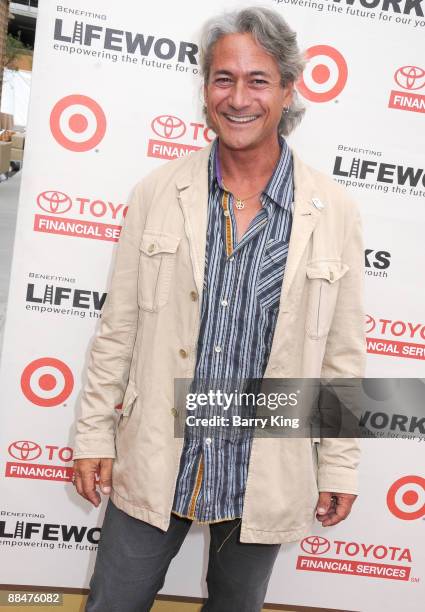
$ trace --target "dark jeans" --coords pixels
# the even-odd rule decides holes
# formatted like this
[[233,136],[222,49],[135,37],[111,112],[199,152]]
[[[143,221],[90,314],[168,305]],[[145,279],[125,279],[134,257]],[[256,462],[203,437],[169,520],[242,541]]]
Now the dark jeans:
[[[90,591],[85,610],[89,612],[148,612],[152,607],[156,594],[163,586],[167,570],[172,559],[178,552],[190,528],[192,521],[172,514],[169,528],[166,532],[128,515],[119,509],[109,500],[106,511],[93,575],[90,582]],[[239,542],[240,518],[210,525],[210,535],[209,564],[206,578],[209,596],[201,612],[259,612],[262,608],[273,566],[281,544],[251,544]]]

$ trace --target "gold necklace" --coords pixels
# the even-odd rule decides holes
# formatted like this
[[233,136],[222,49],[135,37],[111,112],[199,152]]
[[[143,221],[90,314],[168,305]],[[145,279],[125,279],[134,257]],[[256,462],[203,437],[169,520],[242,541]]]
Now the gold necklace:
[[[236,200],[235,205],[238,210],[244,209],[245,207],[245,201],[250,199],[260,194],[263,190],[262,188],[261,190],[249,196],[242,198],[239,197],[234,194],[233,194]],[[232,193],[225,185],[223,180],[222,179],[222,184],[224,189],[229,192]]]

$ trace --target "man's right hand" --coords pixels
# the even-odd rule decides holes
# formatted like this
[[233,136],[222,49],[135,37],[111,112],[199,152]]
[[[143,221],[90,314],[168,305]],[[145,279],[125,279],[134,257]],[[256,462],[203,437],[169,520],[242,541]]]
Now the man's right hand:
[[74,460],[74,469],[75,485],[78,493],[90,502],[96,507],[100,505],[101,499],[100,495],[96,488],[96,476],[99,476],[99,481],[100,489],[103,494],[110,494],[112,485],[112,471],[113,459],[109,458],[85,458]]

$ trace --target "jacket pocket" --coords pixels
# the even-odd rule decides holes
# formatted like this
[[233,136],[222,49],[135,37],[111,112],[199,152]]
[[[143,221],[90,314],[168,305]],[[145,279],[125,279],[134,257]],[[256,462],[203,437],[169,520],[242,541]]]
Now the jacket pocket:
[[173,272],[175,265],[177,249],[181,238],[167,233],[148,230],[143,233],[139,248],[140,248],[140,254],[138,284],[138,295],[140,307],[144,310],[155,312],[162,308],[168,302],[170,286]]
[[306,321],[306,331],[309,336],[314,339],[318,339],[328,334],[332,321],[336,303],[339,287],[339,281],[349,269],[348,265],[338,260],[318,260],[307,263],[306,272],[308,280],[308,305]]

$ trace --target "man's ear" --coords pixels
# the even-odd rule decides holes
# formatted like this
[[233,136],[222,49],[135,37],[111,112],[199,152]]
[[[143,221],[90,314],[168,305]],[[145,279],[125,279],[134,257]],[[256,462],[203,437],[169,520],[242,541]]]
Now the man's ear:
[[294,89],[294,82],[290,82],[285,86],[284,105],[285,106],[290,107],[293,101]]

